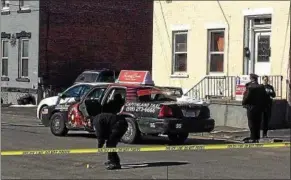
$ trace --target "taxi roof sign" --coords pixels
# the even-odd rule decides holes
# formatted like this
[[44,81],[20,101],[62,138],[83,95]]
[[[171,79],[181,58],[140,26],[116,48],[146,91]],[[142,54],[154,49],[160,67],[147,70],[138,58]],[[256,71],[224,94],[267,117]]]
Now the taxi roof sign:
[[145,71],[127,70],[121,70],[121,71],[118,78],[117,82],[120,83],[140,84],[145,85],[154,85],[154,82],[152,80],[151,75],[149,71]]

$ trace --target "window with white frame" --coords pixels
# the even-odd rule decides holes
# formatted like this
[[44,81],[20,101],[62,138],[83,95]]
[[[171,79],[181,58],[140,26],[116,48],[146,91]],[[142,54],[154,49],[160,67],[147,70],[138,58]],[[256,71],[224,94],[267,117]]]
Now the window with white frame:
[[187,35],[188,31],[176,31],[174,32],[173,33],[173,63],[172,61],[173,66],[172,69],[173,73],[182,72],[187,72]]
[[224,57],[225,35],[225,30],[223,29],[217,29],[213,30],[208,30],[208,72],[211,73],[223,73],[224,71]]
[[2,57],[2,61],[1,64],[2,62],[1,70],[2,74],[1,72],[1,76],[8,76],[8,55],[9,57],[8,52],[8,47],[9,43],[8,40],[2,40],[2,47],[1,45],[2,49],[1,53]]
[[20,45],[20,49],[21,53],[20,54],[20,73],[21,77],[28,77],[28,73],[29,67],[28,69],[29,59],[29,40],[27,39],[21,39]]
[[2,11],[9,11],[9,1],[7,0],[1,0],[2,6]]

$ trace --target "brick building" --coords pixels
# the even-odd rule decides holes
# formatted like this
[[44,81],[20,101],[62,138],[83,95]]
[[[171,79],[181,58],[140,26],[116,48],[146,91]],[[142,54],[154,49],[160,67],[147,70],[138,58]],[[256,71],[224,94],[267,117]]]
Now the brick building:
[[[40,89],[40,85],[47,87],[51,86],[55,89],[64,88],[68,87],[81,72],[85,69],[95,69],[108,68],[117,70],[122,69],[151,70],[153,14],[153,2],[141,0],[125,0],[121,1],[115,0],[100,1],[88,0],[51,0],[25,1],[27,9],[31,9],[22,17],[16,13],[22,1],[12,1],[15,5],[19,4],[19,6],[10,6],[11,15],[1,16],[1,27],[7,27],[5,23],[19,23],[14,25],[18,28],[16,33],[13,29],[6,28],[3,35],[18,33],[23,31],[29,34],[33,40],[37,36],[38,41],[29,41],[29,55],[33,56],[28,62],[28,67],[26,76],[22,82],[17,81],[10,83],[18,77],[11,77],[13,69],[21,68],[16,65],[19,60],[17,57],[19,53],[16,49],[9,51],[12,58],[8,60],[9,67],[8,71],[8,75],[10,82],[4,85],[9,94],[9,88],[14,88],[14,93],[24,93],[31,92],[36,94],[35,90]],[[6,98],[8,103],[15,103],[16,95],[12,95],[10,98]],[[37,32],[27,31],[30,27],[36,27]],[[19,21],[15,21],[18,17]],[[28,18],[32,19],[28,22]]]
[[152,18],[153,4],[151,1],[137,0],[127,0],[123,1],[113,0],[101,1],[85,0],[48,0],[44,1],[40,1],[40,40],[39,75],[44,78],[44,83],[49,85],[58,86],[66,86],[70,85],[77,75],[85,69],[97,69],[101,68],[124,69],[151,70],[152,29]]

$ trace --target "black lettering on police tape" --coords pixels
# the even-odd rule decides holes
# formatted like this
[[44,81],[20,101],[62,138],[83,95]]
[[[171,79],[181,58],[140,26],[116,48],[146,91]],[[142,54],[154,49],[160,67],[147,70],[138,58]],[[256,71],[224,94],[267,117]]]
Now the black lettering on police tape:
[[229,149],[240,148],[259,148],[265,146],[262,144],[230,144],[232,145],[227,145],[228,150]]
[[23,152],[23,155],[39,155],[54,154],[68,154],[71,152],[68,150],[46,150],[44,151],[31,151]]
[[126,148],[122,147],[120,148],[102,148],[98,149],[98,153],[102,153],[113,152],[137,152],[141,151],[141,148],[137,147],[133,148],[127,147]]
[[205,148],[205,146],[203,145],[195,145],[191,146],[168,146],[166,147],[166,151],[183,151],[187,150],[185,151],[194,150],[204,150]]

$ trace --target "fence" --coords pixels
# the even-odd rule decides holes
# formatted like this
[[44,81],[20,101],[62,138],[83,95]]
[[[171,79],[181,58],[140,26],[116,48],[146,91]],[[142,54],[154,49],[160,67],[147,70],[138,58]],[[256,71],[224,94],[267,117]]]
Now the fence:
[[[236,76],[206,76],[194,86],[186,93],[186,95],[197,99],[224,99],[233,100],[235,99],[236,83]],[[275,76],[269,76],[270,84],[274,87],[276,94],[276,98],[282,99],[282,88],[283,76],[277,75],[273,75]],[[262,77],[259,77],[258,81],[262,84]]]

